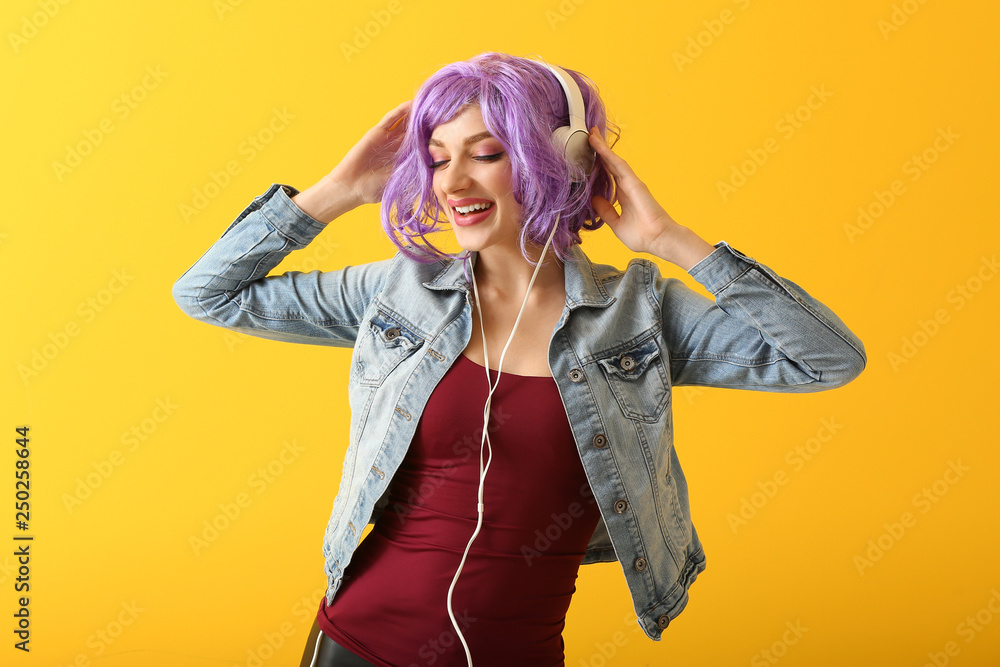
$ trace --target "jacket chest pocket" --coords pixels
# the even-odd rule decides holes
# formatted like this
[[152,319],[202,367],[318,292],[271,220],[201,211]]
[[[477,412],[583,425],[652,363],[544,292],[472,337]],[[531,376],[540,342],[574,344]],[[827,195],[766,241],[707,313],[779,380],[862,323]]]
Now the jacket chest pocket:
[[356,344],[352,373],[360,384],[375,386],[379,386],[392,371],[423,344],[424,339],[421,334],[405,323],[379,310],[368,322]]
[[650,339],[615,355],[597,360],[608,380],[611,389],[624,414],[631,419],[646,422],[655,422],[661,417],[669,401],[669,385],[664,364],[658,347],[654,339]]

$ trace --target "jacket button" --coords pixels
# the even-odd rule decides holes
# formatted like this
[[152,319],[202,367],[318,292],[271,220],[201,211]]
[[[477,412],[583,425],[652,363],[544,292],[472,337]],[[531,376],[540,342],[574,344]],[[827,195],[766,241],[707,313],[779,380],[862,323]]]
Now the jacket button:
[[669,618],[665,613],[658,618],[657,623],[658,627],[662,630],[662,629],[666,629],[669,623]]
[[627,501],[623,499],[618,499],[614,504],[614,511],[620,514],[626,511],[628,505]]
[[385,338],[388,340],[393,340],[399,336],[401,332],[399,328],[393,327],[385,331]]
[[607,439],[604,433],[599,433],[594,437],[593,441],[593,445],[597,448],[604,448],[607,444]]
[[621,358],[620,363],[621,368],[626,371],[632,371],[636,365],[633,356],[626,355]]
[[647,567],[648,563],[646,558],[642,557],[637,557],[634,563],[634,568],[638,571],[644,571]]
[[568,374],[569,379],[574,383],[579,382],[583,379],[583,372],[579,369],[573,368],[575,369],[570,370]]

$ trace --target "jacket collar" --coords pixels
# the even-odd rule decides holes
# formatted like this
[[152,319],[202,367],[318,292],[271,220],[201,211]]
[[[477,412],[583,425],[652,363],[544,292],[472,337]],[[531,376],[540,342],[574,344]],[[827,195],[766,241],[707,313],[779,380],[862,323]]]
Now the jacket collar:
[[[571,310],[581,306],[606,307],[614,303],[615,297],[610,296],[597,277],[593,263],[583,251],[579,244],[575,244],[569,248],[569,253],[575,261],[564,262],[566,304]],[[434,278],[421,284],[429,289],[436,290],[456,290],[468,293],[473,289],[471,283],[465,276],[466,259],[470,271],[478,255],[477,252],[464,251],[457,259],[446,260],[446,265]]]

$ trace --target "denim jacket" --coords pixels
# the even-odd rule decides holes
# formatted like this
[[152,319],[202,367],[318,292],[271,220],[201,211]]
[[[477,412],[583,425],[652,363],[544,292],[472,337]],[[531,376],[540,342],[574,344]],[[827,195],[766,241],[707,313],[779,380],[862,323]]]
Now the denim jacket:
[[[854,379],[867,364],[863,344],[832,311],[795,284],[722,241],[688,272],[716,298],[712,301],[676,279],[662,277],[654,262],[634,258],[624,270],[592,263],[577,245],[571,250],[575,261],[565,262],[565,306],[548,345],[548,362],[601,517],[581,563],[620,562],[640,625],[654,641],[687,604],[689,587],[705,567],[704,551],[690,517],[687,484],[673,445],[672,386],[697,385],[780,392],[813,392],[839,387]],[[365,525],[377,521],[387,505],[388,487],[408,448],[431,392],[469,343],[472,327],[470,288],[460,260],[418,263],[399,253],[389,259],[336,270],[267,275],[289,252],[306,247],[325,227],[290,201],[299,190],[276,183],[249,205],[214,244],[173,286],[175,302],[191,317],[229,329],[275,340],[353,348],[348,389],[351,416],[349,444],[322,549],[328,581],[327,602],[332,603]]]

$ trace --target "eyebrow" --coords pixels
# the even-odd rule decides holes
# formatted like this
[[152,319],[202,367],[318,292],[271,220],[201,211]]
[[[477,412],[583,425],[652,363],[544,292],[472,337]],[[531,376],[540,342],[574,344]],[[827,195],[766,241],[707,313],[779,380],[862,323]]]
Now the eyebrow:
[[[493,138],[493,136],[488,130],[480,133],[466,137],[463,142],[466,147],[487,138]],[[441,141],[431,138],[428,143],[429,146],[445,147],[444,146]]]

